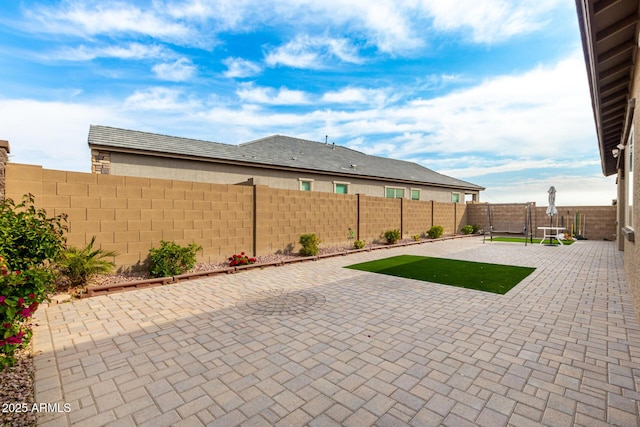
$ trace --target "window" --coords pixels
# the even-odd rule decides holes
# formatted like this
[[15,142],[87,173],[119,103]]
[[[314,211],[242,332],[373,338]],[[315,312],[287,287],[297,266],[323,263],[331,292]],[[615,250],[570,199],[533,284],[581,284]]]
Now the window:
[[412,189],[411,192],[411,199],[414,200],[420,200],[420,190]]
[[452,193],[452,203],[459,203],[460,198],[460,194],[458,193]]
[[340,194],[348,194],[348,183],[334,183],[335,191],[335,193]]
[[403,198],[404,196],[404,189],[400,188],[386,187],[385,194],[386,198]]
[[300,180],[300,190],[303,191],[311,191],[312,189],[312,181],[306,180]]
[[633,219],[634,191],[633,181],[634,177],[634,129],[632,126],[627,145],[625,148],[625,189],[626,194],[625,225],[630,228],[634,228]]

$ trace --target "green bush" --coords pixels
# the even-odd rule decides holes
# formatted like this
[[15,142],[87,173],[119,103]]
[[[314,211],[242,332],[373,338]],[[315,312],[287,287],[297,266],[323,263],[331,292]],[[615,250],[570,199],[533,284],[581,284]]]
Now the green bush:
[[32,194],[24,195],[21,203],[17,204],[11,199],[0,200],[0,254],[13,270],[25,270],[30,266],[41,265],[45,262],[52,262],[58,259],[67,242],[63,232],[67,231],[65,214],[48,218],[45,210],[35,208],[34,203],[35,198]]
[[462,233],[466,235],[473,234],[474,232],[474,227],[471,225],[467,225],[461,228]]
[[421,240],[421,236],[420,234],[416,234],[412,236],[412,239],[417,242]]
[[364,240],[355,240],[354,243],[354,249],[361,249],[365,247],[366,245],[366,241]]
[[195,243],[192,243],[185,247],[182,247],[174,242],[161,240],[160,248],[154,248],[150,249],[150,275],[153,277],[167,277],[181,274],[193,267],[197,261],[195,253],[203,248]]
[[388,244],[393,244],[397,242],[401,238],[401,234],[399,230],[395,229],[396,230],[388,230],[384,233],[384,237],[387,241]]
[[101,249],[94,249],[96,236],[93,236],[89,244],[82,248],[71,247],[64,251],[58,264],[61,274],[68,278],[72,286],[80,286],[85,284],[92,275],[110,273],[116,265],[113,262],[105,259],[119,255],[115,252]]
[[302,245],[302,249],[300,251],[300,255],[305,256],[316,256],[319,251],[319,245],[322,241],[313,233],[305,234],[301,235],[298,242]]
[[64,237],[66,216],[47,217],[46,211],[34,208],[34,195],[24,195],[22,202],[17,204],[11,199],[0,200],[0,369],[15,364],[15,351],[19,348],[27,345],[32,335],[28,320],[43,301],[47,300],[54,287],[53,283],[55,275],[50,266],[56,261],[64,247],[66,241]]
[[430,238],[435,239],[441,237],[445,229],[441,226],[432,226],[428,232],[427,230],[427,234]]

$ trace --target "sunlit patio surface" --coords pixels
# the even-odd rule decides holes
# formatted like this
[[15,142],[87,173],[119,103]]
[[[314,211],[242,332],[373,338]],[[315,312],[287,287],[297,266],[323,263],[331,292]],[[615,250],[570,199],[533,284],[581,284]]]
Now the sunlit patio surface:
[[[147,425],[151,426],[374,425],[527,426],[531,425],[638,426],[640,394],[640,333],[622,263],[622,255],[612,242],[582,241],[563,247],[482,242],[482,238],[473,237],[399,248],[387,249],[202,279],[190,282],[74,301],[38,311],[34,337],[36,402],[70,404],[70,411],[40,413],[38,425]],[[505,296],[343,268],[351,264],[402,254],[410,254],[533,267],[537,269]]]

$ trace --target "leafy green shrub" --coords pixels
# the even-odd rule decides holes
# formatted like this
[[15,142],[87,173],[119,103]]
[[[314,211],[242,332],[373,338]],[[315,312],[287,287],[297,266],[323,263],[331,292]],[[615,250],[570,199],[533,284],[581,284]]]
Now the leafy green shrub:
[[47,217],[46,211],[34,208],[34,195],[24,195],[21,203],[17,204],[11,199],[0,200],[0,369],[15,364],[14,351],[28,344],[32,334],[27,321],[37,309],[40,303],[47,300],[54,287],[55,275],[50,266],[59,256],[64,247],[65,242],[64,233],[67,229],[65,224],[66,216]]
[[472,230],[472,234],[476,234],[479,233],[480,229],[478,225],[476,224],[471,224]]
[[427,234],[430,238],[435,239],[441,237],[445,229],[441,226],[432,226],[428,232],[427,230]]
[[181,274],[193,267],[197,261],[195,253],[203,248],[195,243],[192,243],[185,247],[180,246],[174,242],[161,240],[161,244],[159,248],[154,248],[150,249],[150,275],[153,277],[167,277]]
[[45,210],[35,208],[34,204],[35,198],[31,193],[23,196],[22,202],[16,205],[12,199],[0,200],[0,253],[14,270],[25,270],[30,266],[40,265],[46,261],[51,262],[57,259],[64,248],[66,241],[63,233],[68,230],[65,224],[67,218],[64,214],[48,218]]
[[71,247],[64,251],[58,264],[61,274],[68,278],[72,286],[83,286],[92,275],[110,273],[116,265],[113,262],[105,259],[119,255],[115,252],[101,249],[94,249],[96,236],[93,236],[89,244],[82,248]]
[[474,229],[472,225],[467,225],[463,227],[462,226],[461,230],[463,234],[467,235],[472,234],[474,233]]
[[303,256],[316,256],[319,251],[319,245],[322,241],[313,233],[308,234],[304,234],[300,236],[299,243],[303,246],[299,253]]
[[399,230],[395,229],[396,230],[388,230],[384,233],[384,237],[387,241],[388,244],[393,244],[397,242],[401,238],[401,234]]
[[417,242],[421,240],[421,236],[420,234],[416,234],[412,236],[412,239]]
[[354,243],[354,249],[361,249],[365,247],[366,245],[366,241],[364,240],[355,240]]

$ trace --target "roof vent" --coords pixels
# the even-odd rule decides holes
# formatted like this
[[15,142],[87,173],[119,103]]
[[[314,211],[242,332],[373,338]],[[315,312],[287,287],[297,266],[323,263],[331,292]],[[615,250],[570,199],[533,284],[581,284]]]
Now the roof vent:
[[355,170],[357,167],[357,165],[355,164],[351,164],[350,167]]
[[333,142],[332,145],[332,149],[335,150],[335,142]]

